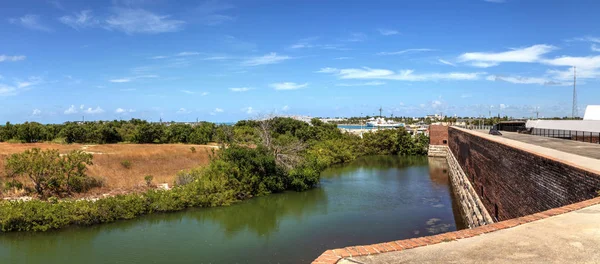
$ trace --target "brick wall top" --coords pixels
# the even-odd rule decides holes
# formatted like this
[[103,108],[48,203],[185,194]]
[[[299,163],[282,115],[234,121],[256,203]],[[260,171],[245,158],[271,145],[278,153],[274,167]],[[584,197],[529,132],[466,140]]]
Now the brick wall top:
[[430,145],[447,145],[448,139],[448,126],[438,125],[430,125],[429,128]]
[[451,127],[451,129],[459,130],[463,132],[495,142],[539,156],[577,168],[583,170],[599,175],[600,173],[600,160],[591,158],[565,152],[518,141],[502,137],[503,136],[496,136],[476,131],[455,127]]

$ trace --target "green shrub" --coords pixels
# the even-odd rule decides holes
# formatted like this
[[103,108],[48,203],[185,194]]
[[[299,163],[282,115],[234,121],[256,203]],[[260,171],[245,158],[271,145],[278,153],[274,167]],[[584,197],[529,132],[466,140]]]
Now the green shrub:
[[130,161],[128,160],[124,160],[119,163],[125,168],[128,169],[130,169],[132,165]]
[[147,186],[150,187],[152,184],[153,176],[151,175],[146,175],[144,178],[145,181]]

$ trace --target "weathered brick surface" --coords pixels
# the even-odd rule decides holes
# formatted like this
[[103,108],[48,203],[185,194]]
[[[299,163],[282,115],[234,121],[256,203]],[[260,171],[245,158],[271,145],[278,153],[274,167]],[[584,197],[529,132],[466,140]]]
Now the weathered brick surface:
[[473,186],[490,215],[500,221],[528,215],[578,202],[595,197],[600,189],[600,176],[590,172],[544,157],[480,137],[451,127],[448,132],[449,148],[454,155]]
[[[448,126],[436,125],[431,125],[429,128],[430,141],[430,145],[447,145],[448,143],[448,131],[449,127]],[[445,139],[446,143],[443,143]]]

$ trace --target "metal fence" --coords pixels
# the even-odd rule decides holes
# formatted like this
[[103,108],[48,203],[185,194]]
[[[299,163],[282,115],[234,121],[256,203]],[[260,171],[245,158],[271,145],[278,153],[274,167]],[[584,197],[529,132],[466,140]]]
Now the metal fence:
[[564,139],[592,143],[600,144],[600,132],[579,131],[571,130],[549,129],[533,128],[531,132],[532,135]]

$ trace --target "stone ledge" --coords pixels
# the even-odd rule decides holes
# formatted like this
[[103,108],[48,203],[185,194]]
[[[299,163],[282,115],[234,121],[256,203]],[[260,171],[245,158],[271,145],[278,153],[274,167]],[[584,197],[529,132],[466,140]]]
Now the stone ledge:
[[361,256],[371,255],[394,251],[400,251],[445,242],[472,237],[487,233],[509,228],[558,215],[581,209],[593,205],[600,204],[600,197],[596,197],[588,200],[521,217],[478,227],[471,229],[467,229],[430,236],[395,241],[369,245],[357,246],[328,250],[312,262],[314,264],[332,264],[336,263],[343,258]]

